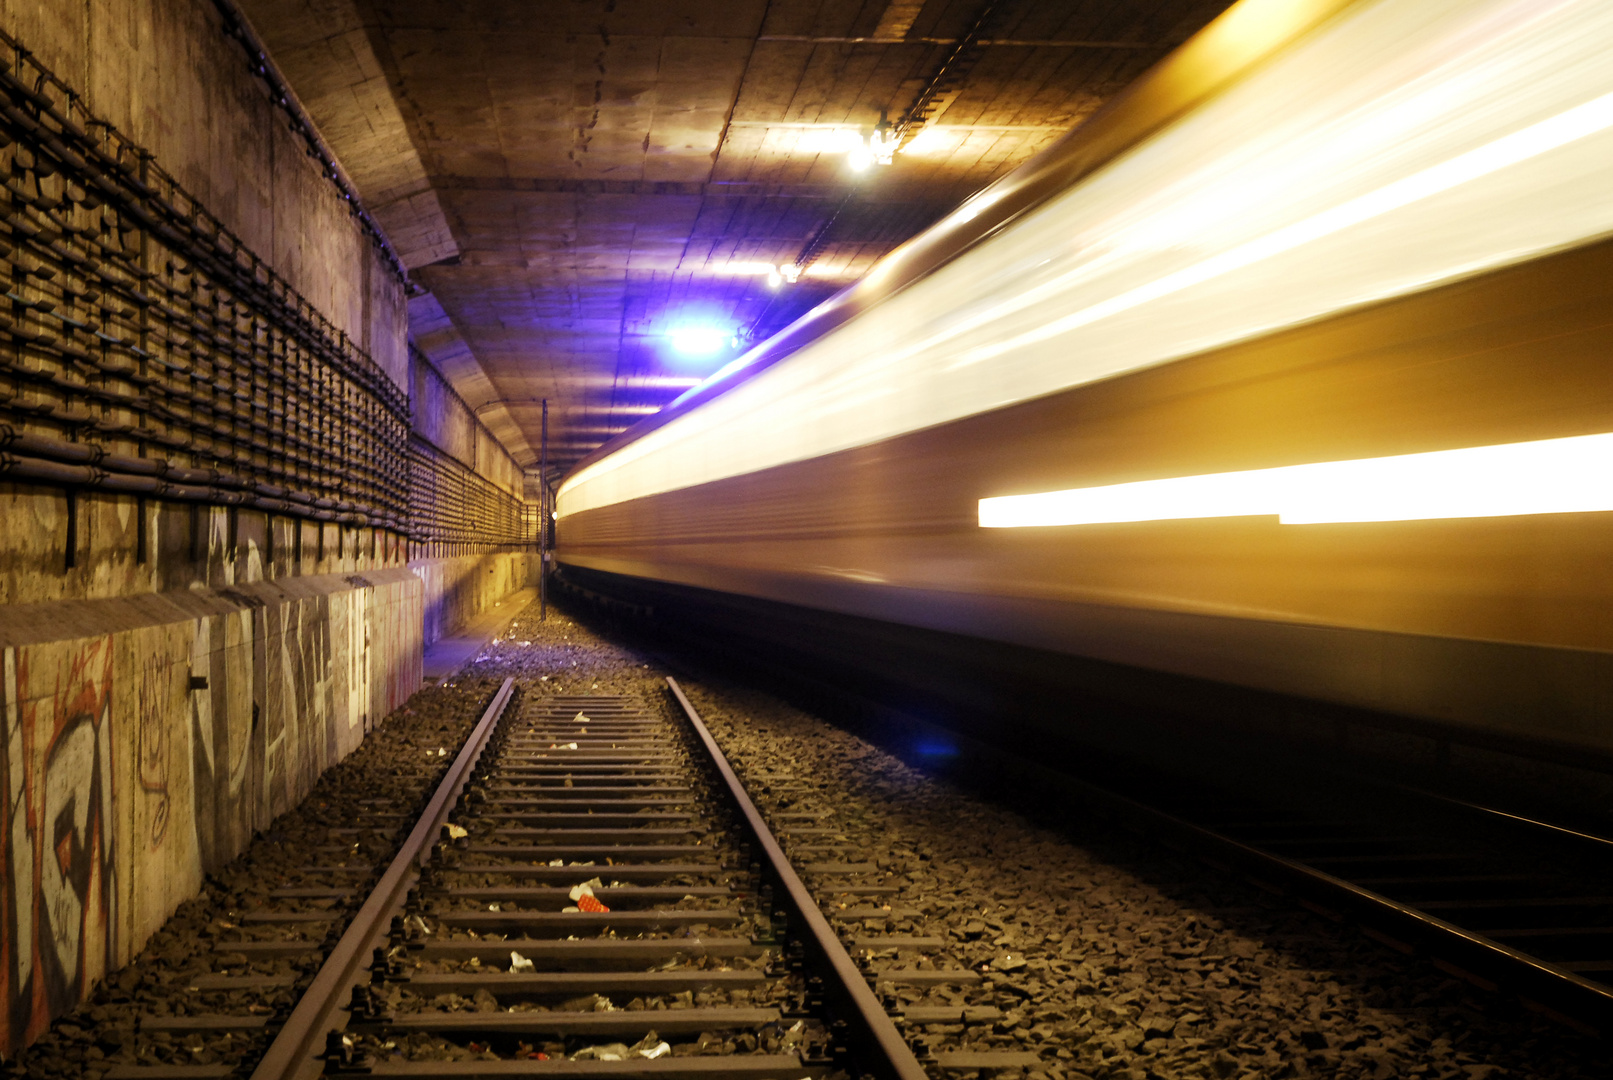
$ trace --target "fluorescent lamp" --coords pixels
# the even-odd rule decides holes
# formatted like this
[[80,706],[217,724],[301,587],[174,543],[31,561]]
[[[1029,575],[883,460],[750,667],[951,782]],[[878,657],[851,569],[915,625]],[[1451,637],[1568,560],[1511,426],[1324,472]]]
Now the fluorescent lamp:
[[1593,435],[1411,454],[1162,479],[978,500],[978,524],[985,528],[1023,528],[1243,516],[1275,516],[1282,525],[1465,518],[1613,511],[1613,432]]
[[765,276],[774,272],[774,264],[758,261],[741,261],[737,260],[724,263],[708,264],[695,269],[695,273],[707,273],[725,276]]
[[900,149],[903,154],[923,154],[937,151],[947,148],[947,143],[957,141],[933,126],[927,126],[921,130]]

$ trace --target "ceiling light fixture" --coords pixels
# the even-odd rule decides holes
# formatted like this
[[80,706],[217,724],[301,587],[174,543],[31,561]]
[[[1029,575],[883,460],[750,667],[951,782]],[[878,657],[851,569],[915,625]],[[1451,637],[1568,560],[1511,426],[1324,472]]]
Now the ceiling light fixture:
[[883,117],[873,131],[864,139],[860,139],[848,154],[848,163],[854,172],[863,172],[875,165],[890,166],[901,137]]
[[786,284],[795,284],[801,276],[802,268],[797,263],[770,265],[767,275],[767,280],[770,287],[776,290]]
[[892,164],[894,154],[900,142],[901,137],[883,116],[868,138],[868,152],[874,164],[885,166]]
[[710,355],[719,351],[729,341],[733,338],[733,332],[728,329],[708,325],[679,327],[670,331],[668,336],[675,351],[686,355],[699,356]]

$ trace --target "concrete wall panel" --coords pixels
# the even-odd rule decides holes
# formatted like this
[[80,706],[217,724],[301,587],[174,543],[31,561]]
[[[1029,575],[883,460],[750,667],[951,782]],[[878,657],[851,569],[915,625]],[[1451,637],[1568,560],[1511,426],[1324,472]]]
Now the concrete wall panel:
[[112,636],[114,652],[113,717],[132,717],[129,752],[118,758],[113,790],[124,794],[116,803],[125,811],[117,817],[116,853],[119,878],[128,882],[128,901],[120,908],[123,918],[117,929],[120,941],[143,941],[159,928],[166,913],[201,887],[202,867],[196,824],[192,725],[189,698],[190,654],[197,627],[191,622],[139,628]]
[[[164,594],[193,587],[227,588],[272,578],[285,586],[291,576],[303,574],[364,574],[404,565],[403,544],[383,534],[377,541],[373,531],[275,516],[272,561],[267,550],[268,516],[256,511],[236,510],[232,538],[231,511],[224,507],[199,507],[156,500],[144,501],[147,547],[146,561],[138,561],[141,502],[132,496],[100,492],[78,493],[78,540],[73,568],[66,567],[67,495],[64,489],[0,482],[0,604],[123,597],[144,593]],[[199,526],[203,540],[194,544],[192,531]],[[321,531],[326,535],[322,555],[318,537]]]
[[321,772],[353,751],[376,719],[400,705],[420,683],[421,582],[408,571],[392,568],[358,576],[331,575],[131,598],[0,607],[0,661],[3,665],[4,753],[0,755],[0,915],[6,931],[0,935],[0,1046],[22,1046],[108,972],[126,962],[208,873],[238,855],[255,832],[306,796]]
[[98,636],[4,651],[6,750],[3,886],[6,932],[0,939],[0,978],[4,978],[5,1030],[32,1033],[76,1000],[119,959],[118,906],[129,885],[117,872],[112,693],[114,647],[110,635]]
[[537,584],[540,561],[536,552],[512,552],[414,560],[408,567],[422,582],[423,623],[424,642],[429,645],[494,605],[512,592]]
[[411,402],[414,430],[433,445],[502,489],[518,496],[524,495],[524,471],[499,439],[485,426],[452,388],[447,379],[429,363],[421,361],[414,364],[411,382]]
[[[428,622],[432,639],[533,580],[537,560],[528,553],[427,560],[431,571],[411,574],[402,537],[260,513],[8,482],[0,485],[0,705],[0,1052],[25,1044],[105,974],[127,961],[208,873],[237,856],[255,832],[303,799],[326,769],[356,749],[368,730],[419,687]],[[225,36],[212,0],[0,0],[0,27],[31,50],[99,116],[127,135],[405,389],[413,389],[403,286],[249,67],[241,46]],[[521,472],[445,385],[432,387],[425,413],[458,460],[519,496]]]

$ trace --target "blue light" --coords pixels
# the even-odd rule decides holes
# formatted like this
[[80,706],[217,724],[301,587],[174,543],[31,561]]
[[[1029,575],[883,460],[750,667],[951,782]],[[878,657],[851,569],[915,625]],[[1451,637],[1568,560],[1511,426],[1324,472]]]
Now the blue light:
[[943,738],[921,738],[913,744],[913,750],[919,757],[932,760],[939,759],[949,759],[959,756],[960,750],[956,745]]
[[733,334],[731,330],[720,327],[708,326],[687,326],[674,329],[667,333],[673,349],[682,354],[696,356],[705,356],[717,353],[730,343]]

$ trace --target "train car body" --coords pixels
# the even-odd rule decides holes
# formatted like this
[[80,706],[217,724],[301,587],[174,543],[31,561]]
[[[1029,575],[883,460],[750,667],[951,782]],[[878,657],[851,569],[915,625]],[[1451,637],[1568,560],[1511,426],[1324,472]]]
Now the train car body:
[[889,257],[870,276],[661,415],[601,449],[564,480],[558,496],[558,560],[579,567],[932,629],[1613,754],[1613,165],[1613,5],[1587,0],[1375,0],[1355,3],[1245,0],[1066,140]]

